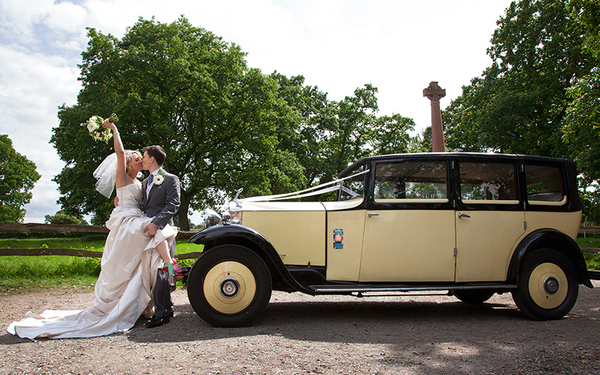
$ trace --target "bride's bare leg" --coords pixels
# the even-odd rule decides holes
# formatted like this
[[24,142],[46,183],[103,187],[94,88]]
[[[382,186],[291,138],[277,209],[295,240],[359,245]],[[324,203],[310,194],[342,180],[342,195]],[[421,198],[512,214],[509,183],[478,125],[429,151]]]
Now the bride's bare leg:
[[173,261],[170,255],[168,247],[167,241],[162,241],[162,242],[158,244],[156,248],[157,250],[164,262],[171,271],[171,267],[168,266],[168,264],[173,264]]

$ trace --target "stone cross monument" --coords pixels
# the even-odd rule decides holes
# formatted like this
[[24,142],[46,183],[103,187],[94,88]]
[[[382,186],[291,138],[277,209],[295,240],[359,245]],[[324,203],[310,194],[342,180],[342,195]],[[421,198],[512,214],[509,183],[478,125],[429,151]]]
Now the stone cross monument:
[[432,134],[432,152],[445,152],[445,145],[443,133],[443,130],[439,100],[446,96],[446,90],[439,87],[438,82],[431,82],[429,86],[423,90],[423,95],[430,99],[431,103]]

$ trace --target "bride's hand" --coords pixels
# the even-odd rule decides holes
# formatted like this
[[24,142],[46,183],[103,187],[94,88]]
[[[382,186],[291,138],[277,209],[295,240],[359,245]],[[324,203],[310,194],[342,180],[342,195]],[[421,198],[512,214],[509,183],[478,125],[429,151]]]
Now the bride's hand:
[[104,128],[108,128],[112,130],[116,130],[116,126],[112,123],[110,122],[108,118],[102,122],[102,127]]

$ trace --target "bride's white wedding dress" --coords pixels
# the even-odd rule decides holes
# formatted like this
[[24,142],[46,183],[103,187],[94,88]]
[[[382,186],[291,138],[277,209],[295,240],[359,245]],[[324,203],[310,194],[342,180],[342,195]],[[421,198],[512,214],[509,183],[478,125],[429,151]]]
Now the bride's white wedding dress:
[[142,315],[148,317],[152,316],[151,289],[156,280],[156,271],[162,264],[162,260],[155,249],[156,245],[164,240],[169,241],[169,247],[177,232],[176,228],[168,225],[153,238],[146,236],[143,229],[150,223],[151,219],[146,217],[141,210],[142,192],[141,183],[137,182],[117,189],[119,204],[113,211],[106,225],[110,231],[106,241],[101,263],[101,271],[95,287],[95,298],[94,305],[84,310],[61,311],[57,310],[47,310],[40,314],[28,312],[20,322],[13,322],[7,329],[9,333],[30,339],[43,337],[56,338],[77,338],[101,336],[130,329]]

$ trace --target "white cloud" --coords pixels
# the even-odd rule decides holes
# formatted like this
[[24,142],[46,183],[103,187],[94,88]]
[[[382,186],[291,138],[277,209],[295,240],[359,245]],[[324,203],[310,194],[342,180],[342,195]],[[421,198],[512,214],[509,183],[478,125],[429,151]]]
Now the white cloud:
[[0,35],[7,37],[9,36],[17,40],[21,43],[28,44],[37,43],[35,36],[34,25],[40,22],[44,15],[53,5],[53,0],[29,0],[26,5],[20,0],[2,0],[0,3]]
[[57,185],[50,180],[60,172],[64,164],[59,158],[54,149],[49,143],[53,127],[58,126],[57,113],[58,106],[64,103],[73,105],[80,86],[77,80],[79,71],[65,59],[59,56],[50,56],[40,53],[26,53],[4,46],[0,46],[0,109],[4,119],[0,123],[0,133],[8,134],[16,151],[24,155],[36,164],[38,173],[42,175],[33,192],[32,203],[26,206],[28,222],[42,222],[46,214],[54,214],[59,208],[55,203],[58,198]]
[[49,29],[54,30],[63,31],[68,33],[81,34],[83,29],[85,28],[85,22],[87,14],[87,10],[82,6],[67,2],[60,2],[49,9],[47,15],[44,20],[44,23]]

